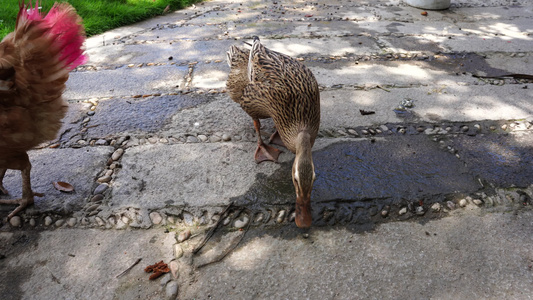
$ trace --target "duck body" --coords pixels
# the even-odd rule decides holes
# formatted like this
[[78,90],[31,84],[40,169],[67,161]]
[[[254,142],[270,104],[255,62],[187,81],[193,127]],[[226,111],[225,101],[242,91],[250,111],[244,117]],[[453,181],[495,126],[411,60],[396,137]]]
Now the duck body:
[[273,147],[267,145],[262,141],[260,133],[260,119],[272,118],[277,130],[269,141],[283,145],[296,155],[293,165],[292,175],[297,197],[296,208],[296,224],[300,227],[309,227],[311,223],[310,195],[315,177],[311,151],[318,133],[320,122],[320,95],[317,82],[311,71],[298,61],[286,55],[268,49],[261,44],[259,38],[255,37],[251,50],[241,49],[233,45],[227,53],[228,60],[231,69],[227,83],[228,91],[232,100],[240,104],[244,111],[253,119],[258,138],[258,146],[255,156],[256,163],[268,160],[276,162],[280,151]]

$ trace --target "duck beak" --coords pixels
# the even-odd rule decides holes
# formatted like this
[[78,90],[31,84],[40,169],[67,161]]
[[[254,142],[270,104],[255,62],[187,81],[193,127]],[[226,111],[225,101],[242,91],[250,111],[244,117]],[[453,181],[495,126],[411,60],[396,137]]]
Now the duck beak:
[[300,228],[308,228],[311,226],[312,220],[311,210],[310,195],[306,197],[298,194],[297,197],[296,201],[295,214],[295,221],[296,225]]

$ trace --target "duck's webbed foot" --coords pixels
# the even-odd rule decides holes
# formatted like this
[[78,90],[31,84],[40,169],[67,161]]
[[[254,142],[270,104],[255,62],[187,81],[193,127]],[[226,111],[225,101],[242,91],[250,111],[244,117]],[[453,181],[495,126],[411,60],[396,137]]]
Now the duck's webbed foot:
[[258,143],[258,146],[255,152],[255,160],[258,164],[264,161],[272,161],[277,163],[279,155],[282,151],[274,147],[269,146],[261,142],[262,143]]
[[270,136],[269,143],[269,144],[273,144],[281,146],[286,148],[286,147],[281,138],[277,130]]
[[266,145],[262,140],[260,131],[261,125],[259,119],[254,119],[254,126],[257,134],[258,140],[258,144],[257,148],[255,152],[255,160],[258,164],[264,161],[272,161],[277,163],[279,155],[282,151],[276,148]]

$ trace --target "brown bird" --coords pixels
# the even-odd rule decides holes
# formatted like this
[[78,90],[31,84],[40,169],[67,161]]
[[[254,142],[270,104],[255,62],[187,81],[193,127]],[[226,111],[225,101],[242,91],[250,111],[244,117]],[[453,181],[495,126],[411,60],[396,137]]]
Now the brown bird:
[[61,127],[61,120],[65,115],[68,107],[62,96],[70,71],[86,61],[82,47],[85,37],[85,32],[80,19],[73,7],[66,3],[55,4],[46,16],[42,16],[36,5],[21,2],[14,32],[7,35],[0,43],[0,193],[8,193],[2,184],[3,178],[7,169],[21,170],[22,176],[22,199],[0,200],[1,204],[18,204],[17,208],[8,215],[9,219],[35,201],[33,196],[44,196],[32,191],[30,178],[31,164],[27,155],[27,151],[44,142],[55,138]]
[[295,154],[292,170],[292,178],[296,193],[296,226],[304,228],[310,227],[312,222],[310,198],[315,176],[312,154],[312,149],[319,129],[320,119],[320,96],[317,82],[311,71],[298,61],[286,55],[268,49],[261,44],[258,37],[254,37],[251,51],[244,50],[232,45],[227,53],[228,63],[231,69],[227,82],[227,86],[231,99],[240,104],[244,111],[252,117],[258,138],[258,146],[254,156],[257,163],[268,160],[276,162],[281,151],[264,143],[260,134],[260,119],[272,118],[277,129],[270,139],[271,142],[283,145]]

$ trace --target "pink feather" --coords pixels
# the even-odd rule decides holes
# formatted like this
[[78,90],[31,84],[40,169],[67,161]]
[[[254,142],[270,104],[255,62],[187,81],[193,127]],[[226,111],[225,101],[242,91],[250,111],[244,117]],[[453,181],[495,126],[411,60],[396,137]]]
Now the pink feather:
[[87,56],[83,54],[83,44],[85,40],[85,31],[80,18],[69,4],[61,4],[55,3],[44,19],[38,9],[39,1],[33,7],[32,1],[27,5],[22,5],[19,14],[19,21],[23,19],[39,22],[40,27],[48,29],[48,33],[53,37],[61,50],[61,55],[59,59],[64,62],[68,69],[72,70],[78,66],[84,64],[87,60]]

